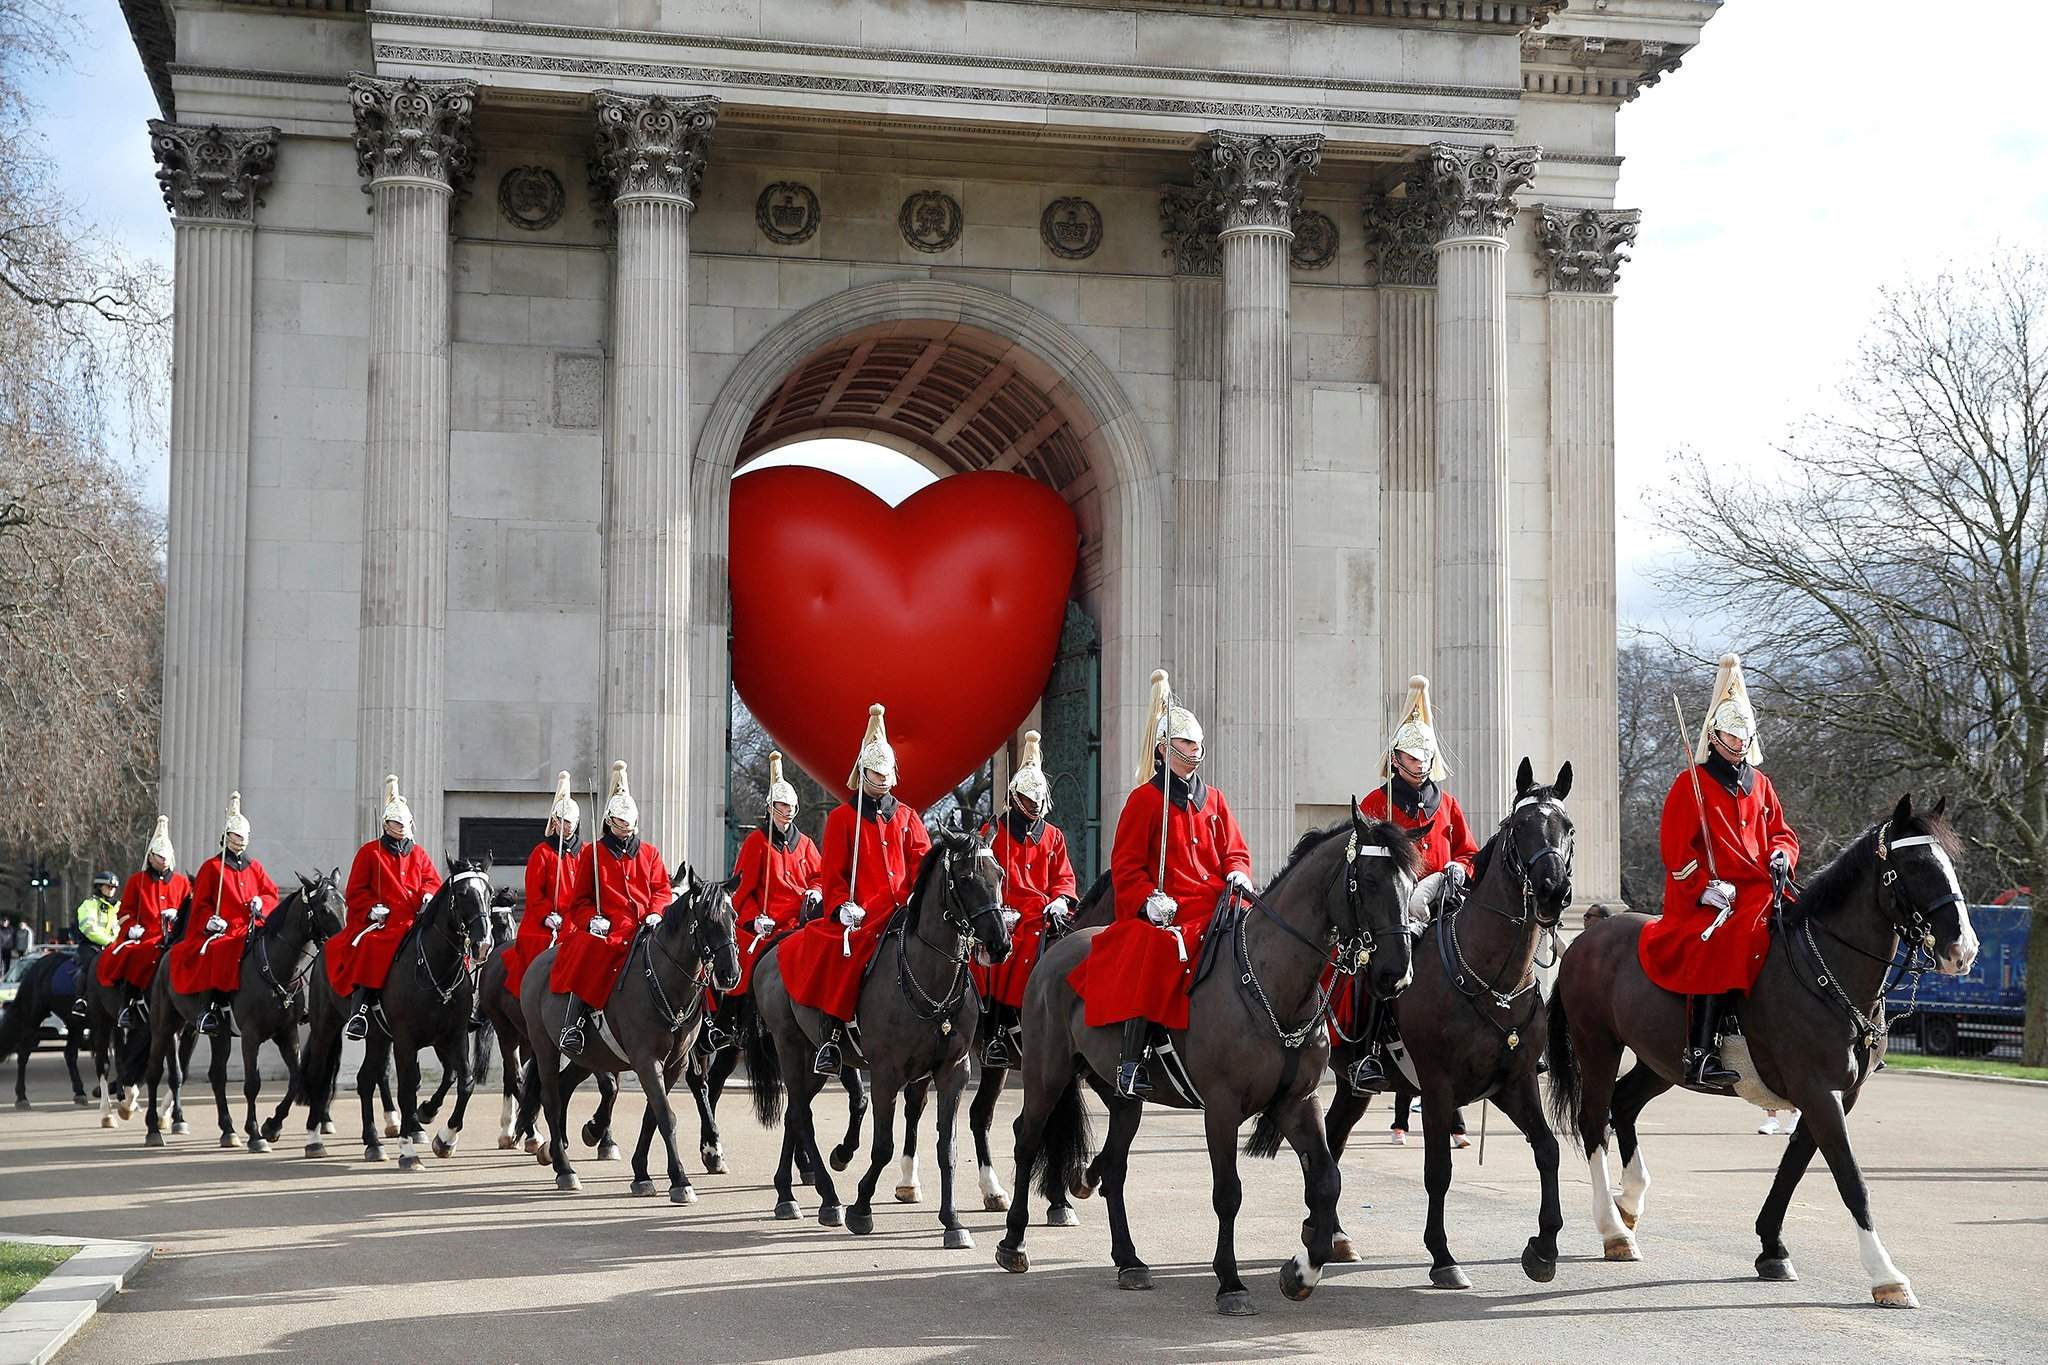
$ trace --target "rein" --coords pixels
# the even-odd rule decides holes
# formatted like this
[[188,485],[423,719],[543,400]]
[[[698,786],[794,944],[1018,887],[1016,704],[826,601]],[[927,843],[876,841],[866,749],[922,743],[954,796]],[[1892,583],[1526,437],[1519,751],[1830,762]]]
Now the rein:
[[[1499,970],[1504,975],[1522,953],[1522,934],[1528,933],[1527,961],[1513,990],[1503,991],[1498,977],[1486,978],[1467,960],[1457,934],[1457,917],[1473,899],[1463,895],[1436,917],[1435,936],[1444,972],[1453,989],[1471,1006],[1475,1014],[1500,1034],[1510,1053],[1520,1046],[1522,1024],[1534,1021],[1513,1018],[1505,1025],[1482,1004],[1482,996],[1496,1011],[1511,1011],[1522,997],[1538,991],[1537,966],[1555,965],[1558,952],[1557,932],[1564,906],[1546,918],[1533,892],[1533,869],[1554,857],[1568,877],[1573,851],[1569,835],[1563,847],[1546,844],[1533,859],[1524,860],[1513,831],[1514,813],[1531,806],[1541,810],[1554,804],[1552,797],[1529,795],[1517,800],[1507,820],[1503,821],[1502,861],[1518,883],[1517,914],[1492,905],[1480,905],[1516,928],[1514,944]],[[1553,949],[1551,963],[1539,964],[1539,943],[1547,932]]]
[[[288,983],[279,983],[269,959],[269,944],[276,931],[271,926],[282,917],[277,910],[264,917],[259,928],[260,937],[251,936],[251,953],[255,958],[260,978],[275,994],[280,1005],[287,1005],[311,973],[320,948],[331,935],[321,933],[312,927],[310,901],[301,888],[298,904],[308,920],[308,937],[299,954],[303,962],[292,975]],[[326,891],[331,892],[333,888],[331,883],[322,883]]]
[[[1796,938],[1786,934],[1788,944],[1803,941],[1816,970],[1810,984],[1803,973],[1794,974],[1811,995],[1845,1014],[1853,1027],[1855,1045],[1870,1051],[1886,1040],[1894,1023],[1915,1014],[1921,977],[1935,966],[1930,915],[1951,904],[1962,904],[1962,896],[1952,892],[1924,910],[1907,905],[1902,923],[1895,867],[1881,867],[1879,889],[1890,894],[1891,910],[1885,917],[1891,932],[1891,952],[1880,956],[1850,941],[1823,922],[1820,931],[1839,945],[1884,968],[1872,1013],[1867,1016],[1850,998],[1814,936],[1815,916],[1810,914],[1800,921]],[[1902,848],[1919,846],[1940,847],[1932,835],[1916,835],[1888,842],[1889,820],[1879,830],[1875,854],[1880,865],[1889,862],[1891,853]],[[1788,927],[1785,914],[1788,886],[1796,903],[1799,889],[1774,873],[1771,918],[1781,933]],[[1904,1010],[1890,1015],[1885,1002],[1893,989],[1910,976],[1913,994]]]
[[[459,953],[456,966],[445,987],[437,978],[427,952],[427,936],[416,923],[414,930],[418,971],[443,1006],[449,1005],[462,984],[481,968],[481,963],[470,966],[467,937],[458,926],[452,935],[437,915],[434,925]],[[452,903],[457,888],[469,882],[482,882],[486,887],[490,886],[488,875],[471,867],[451,878],[443,889]],[[484,898],[487,916],[490,894],[486,892]]]
[[[892,927],[887,933],[898,938],[897,971],[899,989],[916,1017],[925,1024],[937,1023],[940,1036],[949,1037],[953,1030],[953,1015],[962,1004],[970,978],[966,968],[973,949],[972,924],[984,916],[1001,913],[997,902],[962,919],[955,914],[959,904],[953,868],[954,853],[949,849],[944,856],[947,860],[941,915],[956,931],[956,945],[950,950],[925,938],[920,929],[912,929],[917,917],[914,913]],[[933,996],[918,982],[908,960],[908,942],[912,936],[925,947],[949,959],[953,969],[943,996]]]
[[1227,897],[1225,914],[1232,920],[1234,950],[1243,969],[1237,981],[1241,989],[1255,1001],[1284,1049],[1300,1049],[1316,1032],[1328,1011],[1330,998],[1321,984],[1321,970],[1316,973],[1313,1005],[1306,1021],[1292,1030],[1283,1027],[1252,962],[1246,938],[1246,925],[1251,916],[1241,912],[1245,906],[1250,906],[1318,956],[1325,968],[1337,964],[1338,948],[1319,945],[1278,915],[1260,895],[1233,885]]

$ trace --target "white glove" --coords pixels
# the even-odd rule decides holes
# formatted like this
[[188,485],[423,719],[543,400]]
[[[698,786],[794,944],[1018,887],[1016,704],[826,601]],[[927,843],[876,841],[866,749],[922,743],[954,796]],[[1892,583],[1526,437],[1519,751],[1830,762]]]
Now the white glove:
[[600,916],[595,916],[587,923],[587,931],[595,936],[603,937],[608,935],[611,923],[607,918]]
[[1771,872],[1780,879],[1789,878],[1791,871],[1791,862],[1787,851],[1781,848],[1773,851],[1770,857],[1769,864]]
[[1063,925],[1073,912],[1071,903],[1064,897],[1056,897],[1047,903],[1043,912],[1046,919],[1054,923]]
[[143,927],[139,925],[131,925],[127,934],[128,939],[132,941],[141,939],[144,935]]
[[802,909],[806,911],[812,910],[822,904],[822,891],[815,888],[804,890],[801,899]]
[[1454,892],[1464,887],[1467,881],[1467,872],[1462,864],[1454,862],[1447,864],[1442,871]]
[[552,932],[557,931],[561,928],[563,921],[560,914],[551,912],[543,919],[543,926]]
[[773,918],[764,914],[759,914],[753,919],[750,926],[753,932],[757,937],[767,935],[775,929],[776,924]]
[[424,909],[432,900],[433,892],[422,892],[420,899],[420,908]]
[[389,907],[381,904],[372,906],[368,913],[369,922],[374,925],[381,925],[389,918]]
[[1235,870],[1227,874],[1226,883],[1246,893],[1253,893],[1255,889],[1251,880],[1244,872]]
[[247,909],[250,915],[254,916],[261,914],[261,901],[260,897],[251,897],[247,903]]
[[840,907],[837,914],[840,923],[850,929],[858,929],[864,922],[866,915],[865,909],[849,901]]
[[216,915],[209,917],[205,924],[206,933],[218,935],[225,932],[228,926],[224,919]]
[[659,913],[649,913],[644,917],[643,922],[647,928],[656,928],[661,924],[663,916]]
[[1407,905],[1407,914],[1409,919],[1418,923],[1427,923],[1432,919],[1434,906],[1439,889],[1446,879],[1449,868],[1426,876],[1418,881],[1410,895]]
[[1719,913],[1731,910],[1736,889],[1732,884],[1717,880],[1708,882],[1702,893],[1699,903]]
[[1177,903],[1161,891],[1156,891],[1148,896],[1143,906],[1143,914],[1154,925],[1164,927],[1171,924],[1177,913]]
[[1013,932],[1022,918],[1021,912],[1006,906],[1001,910],[1006,932]]

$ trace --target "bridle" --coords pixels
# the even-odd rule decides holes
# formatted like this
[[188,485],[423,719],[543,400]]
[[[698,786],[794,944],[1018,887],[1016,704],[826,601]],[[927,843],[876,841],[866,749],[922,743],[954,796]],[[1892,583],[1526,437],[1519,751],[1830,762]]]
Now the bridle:
[[[1549,860],[1557,860],[1562,881],[1570,881],[1575,830],[1560,801],[1555,796],[1531,794],[1519,798],[1503,823],[1502,860],[1517,880],[1519,891],[1517,915],[1496,909],[1496,913],[1519,925],[1526,925],[1533,921],[1541,929],[1554,931],[1561,921],[1566,905],[1562,899],[1546,917],[1534,890],[1535,871]],[[1526,808],[1533,808],[1540,814],[1553,814],[1565,824],[1565,839],[1561,846],[1546,842],[1533,857],[1525,859],[1522,854],[1516,826],[1517,815]]]
[[[417,944],[416,955],[418,971],[443,1006],[450,1004],[464,981],[481,969],[482,957],[489,955],[487,945],[480,954],[474,951],[476,941],[469,931],[467,919],[459,924],[453,923],[454,916],[433,915],[434,927],[459,951],[456,966],[445,985],[437,978],[427,952],[427,934],[416,931]],[[475,918],[477,926],[482,929],[484,942],[488,945],[490,903],[494,889],[487,873],[471,865],[452,876],[440,891],[451,902],[466,887],[472,889],[481,908]]]
[[268,945],[275,932],[273,925],[282,918],[276,909],[262,918],[251,938],[251,950],[256,960],[259,977],[275,994],[280,1004],[288,1004],[310,974],[320,948],[337,931],[321,931],[311,911],[314,893],[318,893],[323,904],[336,888],[335,879],[321,876],[313,882],[311,891],[302,881],[299,903],[307,924],[307,942],[301,952],[305,962],[285,984],[279,982],[271,965]]
[[[985,918],[993,917],[999,931],[1002,927],[1000,895],[991,898],[988,905],[970,911],[960,888],[963,882],[979,879],[974,875],[960,876],[955,864],[965,851],[954,846],[953,837],[969,838],[974,844],[971,856],[977,869],[983,859],[994,865],[998,886],[1001,882],[1001,866],[990,848],[971,836],[940,836],[946,840],[941,878],[940,908],[942,920],[955,931],[955,941],[951,949],[927,939],[915,915],[903,916],[889,932],[903,936],[897,951],[897,971],[899,986],[914,1015],[924,1023],[936,1023],[941,1037],[950,1036],[953,1028],[952,1016],[962,1002],[970,978],[966,968],[975,946],[974,928]],[[952,971],[946,988],[937,996],[925,990],[910,965],[906,944],[910,937],[950,960]]]
[[[1555,858],[1562,878],[1569,881],[1573,850],[1573,827],[1560,799],[1546,790],[1519,797],[1502,825],[1497,858],[1515,879],[1519,889],[1514,913],[1495,906],[1485,906],[1519,930],[1551,935],[1554,955],[1550,963],[1538,963],[1535,941],[1530,944],[1529,962],[1516,986],[1508,990],[1479,973],[1464,955],[1455,924],[1459,913],[1473,900],[1467,896],[1436,917],[1436,938],[1448,984],[1500,1035],[1511,1054],[1521,1043],[1520,1024],[1500,1022],[1486,1007],[1508,1012],[1523,997],[1538,991],[1538,966],[1550,967],[1556,960],[1556,931],[1566,906],[1564,899],[1546,916],[1534,890],[1534,870]],[[1518,817],[1525,809],[1556,816],[1565,826],[1565,838],[1561,845],[1546,842],[1533,857],[1523,858],[1517,834]],[[1503,962],[1503,972],[1514,963],[1519,947]]]
[[[692,920],[691,935],[697,961],[693,969],[688,968],[659,942],[659,925],[642,929],[641,936],[646,946],[643,970],[652,1001],[667,1031],[673,1035],[692,1024],[704,1010],[706,989],[715,986],[713,958],[723,944],[712,934],[718,917],[704,903],[715,892],[728,905],[731,897],[721,884],[703,883],[694,894],[687,891],[679,900],[687,903]],[[657,952],[671,966],[688,973],[692,987],[685,1005],[678,1010],[671,1002],[656,972],[653,956]],[[737,962],[736,942],[731,946]]]
[[[1346,842],[1345,855],[1335,875],[1344,881],[1344,897],[1356,934],[1348,939],[1332,926],[1337,939],[1332,965],[1338,974],[1355,977],[1364,971],[1377,949],[1379,939],[1362,909],[1361,860],[1384,859],[1393,862],[1396,881],[1396,923],[1389,927],[1389,933],[1406,935],[1406,904],[1414,883],[1407,861],[1385,842],[1367,844],[1360,841],[1364,830],[1355,818]],[[1345,1035],[1334,1011],[1330,1023],[1340,1041],[1355,1045],[1363,1036]]]

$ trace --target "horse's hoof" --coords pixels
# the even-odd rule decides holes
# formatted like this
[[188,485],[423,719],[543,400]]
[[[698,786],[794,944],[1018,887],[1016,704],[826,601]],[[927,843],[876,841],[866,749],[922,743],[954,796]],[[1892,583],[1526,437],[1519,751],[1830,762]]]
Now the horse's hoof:
[[547,1166],[552,1164],[549,1154],[544,1146],[532,1149],[536,1164]]
[[189,1122],[185,1120],[173,1120],[170,1131],[172,1135],[181,1136],[189,1135],[191,1131]]
[[1874,1303],[1879,1307],[1904,1309],[1917,1309],[1920,1305],[1907,1282],[1900,1282],[1874,1287],[1871,1292]]
[[335,1126],[331,1121],[323,1121],[319,1126],[319,1133],[324,1136],[329,1135],[333,1135],[336,1131]]
[[530,1136],[524,1140],[522,1145],[525,1152],[530,1155],[539,1155],[543,1152],[545,1145],[537,1136]]
[[151,1130],[146,1133],[145,1140],[145,1147],[163,1148],[166,1144],[163,1133],[159,1130]]
[[33,1107],[30,1101],[25,1098],[17,1098],[14,1104],[14,1108],[18,1110],[29,1110]]
[[416,1118],[419,1123],[424,1124],[433,1120],[438,1111],[438,1105],[429,1102],[419,1106],[416,1111]]
[[272,1145],[264,1138],[259,1136],[249,1138],[246,1149],[252,1153],[267,1153]]
[[829,1162],[834,1172],[842,1172],[848,1168],[854,1152],[852,1148],[841,1146],[833,1149],[829,1156]]
[[117,1106],[116,1112],[122,1121],[127,1121],[133,1119],[137,1107],[131,1102],[123,1102]]
[[1217,1311],[1219,1315],[1237,1317],[1257,1316],[1259,1310],[1254,1305],[1249,1291],[1240,1290],[1221,1293],[1217,1295]]
[[1046,1223],[1048,1227],[1069,1228],[1078,1226],[1078,1217],[1070,1205],[1055,1205],[1048,1208]]
[[1094,1187],[1083,1180],[1069,1182],[1067,1189],[1071,1198],[1078,1200],[1086,1200],[1094,1194]]
[[1616,1208],[1621,1221],[1626,1228],[1632,1231],[1637,1227],[1640,1217],[1640,1211],[1632,1212],[1617,1203]]
[[1641,1259],[1637,1244],[1631,1235],[1605,1238],[1603,1250],[1604,1260],[1620,1262],[1635,1262]]
[[1005,1244],[999,1243],[996,1253],[996,1263],[1000,1269],[1012,1273],[1020,1274],[1028,1272],[1029,1267],[1028,1256],[1022,1248],[1012,1248]]
[[997,1212],[1006,1212],[1010,1205],[1008,1195],[999,1193],[985,1194],[983,1203],[984,1211]]
[[401,1154],[397,1164],[397,1169],[401,1172],[410,1173],[422,1170],[424,1164],[415,1154]]
[[773,1215],[776,1220],[783,1221],[793,1221],[802,1218],[802,1211],[800,1206],[795,1200],[783,1200],[776,1204]]
[[497,1146],[499,1150],[514,1150],[520,1145],[515,1137],[508,1135],[501,1135],[497,1140]]
[[943,1249],[952,1250],[972,1249],[974,1244],[970,1231],[964,1227],[946,1228],[943,1233],[942,1244]]
[[317,1140],[306,1142],[304,1150],[305,1158],[323,1158],[328,1154],[324,1143]]
[[231,1131],[225,1131],[220,1135],[219,1146],[224,1149],[238,1149],[242,1144],[239,1135]]
[[895,1189],[894,1196],[897,1203],[916,1203],[921,1201],[921,1187],[917,1185],[898,1185]]
[[1147,1291],[1153,1289],[1153,1278],[1148,1266],[1141,1264],[1119,1268],[1117,1275],[1117,1286],[1120,1290],[1139,1291]]
[[432,1139],[431,1149],[435,1157],[445,1159],[452,1157],[456,1149],[453,1145],[445,1141],[438,1134]]
[[637,1179],[631,1182],[628,1190],[631,1195],[641,1197],[652,1197],[655,1192],[655,1183],[650,1179]]
[[1330,1261],[1336,1263],[1357,1263],[1360,1257],[1352,1241],[1348,1235],[1340,1233],[1333,1237]]
[[396,1138],[401,1136],[400,1127],[396,1122],[387,1122],[383,1128],[383,1136],[389,1138]]
[[597,1149],[596,1159],[602,1162],[616,1162],[622,1159],[621,1149],[612,1141],[606,1140]]
[[81,1093],[73,1095],[73,1100],[74,1106],[84,1108],[92,1106],[93,1100]]
[[705,1172],[709,1174],[728,1174],[729,1170],[722,1153],[716,1150],[701,1151],[700,1153]]
[[817,1217],[820,1225],[827,1227],[840,1227],[844,1220],[844,1211],[842,1206],[838,1204],[827,1204],[820,1207]]
[[556,1187],[558,1191],[573,1192],[580,1190],[580,1179],[576,1173],[572,1172],[558,1173],[556,1180]]
[[385,1152],[381,1144],[373,1142],[365,1146],[364,1160],[371,1162],[382,1162],[387,1159]]
[[101,1115],[101,1127],[104,1129],[112,1129],[116,1127],[117,1123],[115,1117],[110,1113]]
[[279,1120],[271,1119],[261,1124],[260,1133],[265,1140],[273,1142],[281,1136],[282,1124]]
[[686,1206],[696,1203],[698,1197],[694,1187],[686,1184],[671,1186],[669,1190],[669,1201],[673,1204]]
[[1471,1288],[1470,1278],[1459,1265],[1453,1263],[1448,1265],[1433,1267],[1430,1272],[1430,1282],[1435,1288],[1460,1290]]
[[580,1132],[581,1139],[585,1146],[596,1148],[604,1136],[593,1120],[583,1122]]
[[1755,1264],[1758,1276],[1765,1281],[1784,1282],[1795,1282],[1798,1278],[1795,1267],[1788,1257],[1759,1256]]
[[1538,1283],[1549,1283],[1554,1279],[1557,1263],[1554,1255],[1546,1257],[1535,1238],[1526,1245],[1521,1257],[1522,1268],[1529,1279]]
[[1280,1286],[1284,1297],[1293,1302],[1301,1302],[1309,1300],[1317,1284],[1302,1274],[1296,1258],[1292,1257],[1282,1263],[1279,1274]]
[[846,1230],[856,1235],[864,1236],[872,1233],[874,1224],[871,1211],[855,1208],[847,1211],[845,1219]]

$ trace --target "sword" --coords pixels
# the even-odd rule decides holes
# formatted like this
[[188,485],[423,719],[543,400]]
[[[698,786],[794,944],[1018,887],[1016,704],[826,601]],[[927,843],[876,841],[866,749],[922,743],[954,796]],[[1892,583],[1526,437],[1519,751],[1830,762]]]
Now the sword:
[[[865,781],[863,776],[856,787],[851,834],[852,843],[847,901],[857,905],[857,876],[861,843],[859,835],[863,818],[861,806],[865,798]],[[842,958],[851,958],[851,927],[842,925]]]
[[[1701,827],[1703,853],[1711,881],[1719,882],[1719,877],[1701,788],[1688,737],[1689,732],[1680,700],[1674,692],[1672,699],[1679,726],[1682,755],[1695,799],[1695,804]],[[1720,911],[1714,921],[1699,935],[1702,942],[1706,941],[1732,914],[1732,907]]]

